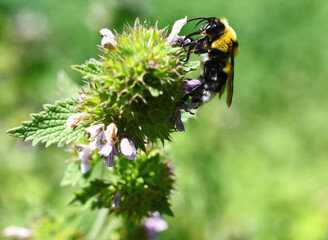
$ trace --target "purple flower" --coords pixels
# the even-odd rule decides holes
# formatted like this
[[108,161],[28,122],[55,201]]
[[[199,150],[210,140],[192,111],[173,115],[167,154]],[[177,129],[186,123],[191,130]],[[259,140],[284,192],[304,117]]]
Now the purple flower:
[[159,213],[160,212],[154,212],[151,217],[148,218],[144,221],[143,226],[148,239],[150,240],[154,240],[157,239],[158,233],[159,232],[161,232],[167,229],[168,227],[168,225],[166,221],[162,219]]
[[113,154],[111,154],[105,158],[104,161],[104,166],[108,168],[109,167],[113,167],[115,163]]
[[174,126],[175,124],[177,130],[180,132],[186,131],[185,130],[183,123],[181,119],[181,112],[179,111],[177,111],[173,119],[174,123]]
[[104,144],[98,152],[99,155],[107,157],[111,154],[113,154],[117,156],[119,156],[120,155],[116,146],[113,144],[107,142],[107,143]]
[[122,195],[121,191],[118,191],[114,197],[111,203],[111,208],[117,211],[119,208],[121,199],[121,195]]
[[185,79],[186,84],[185,82],[183,85],[183,87],[186,92],[189,92],[195,88],[201,85],[204,81],[200,79],[190,79],[189,78]]
[[117,134],[118,130],[116,124],[112,123],[107,126],[106,131],[104,130],[105,126],[104,124],[99,124],[90,126],[86,130],[90,135],[90,141],[89,148],[93,150],[99,148],[98,154],[105,157],[104,162],[104,166],[107,167],[112,167],[114,164],[114,155],[119,156],[120,154],[115,144],[118,140],[117,138]]
[[102,142],[106,141],[105,140],[104,124],[99,124],[95,125],[92,125],[84,130],[90,134],[90,148],[92,149],[96,149],[102,146]]
[[88,146],[90,145],[80,145],[75,147],[79,152],[79,158],[81,162],[81,164],[80,165],[82,174],[84,174],[91,170],[91,163],[89,161],[92,157],[92,149]]
[[134,160],[137,154],[136,148],[133,142],[133,141],[126,137],[123,137],[121,140],[120,146],[120,150],[123,156],[124,155],[127,159],[131,160]]
[[107,167],[113,167],[114,163],[114,155],[118,156],[120,155],[116,146],[117,145],[108,142],[104,144],[98,152],[99,155],[105,157],[104,162],[104,166]]

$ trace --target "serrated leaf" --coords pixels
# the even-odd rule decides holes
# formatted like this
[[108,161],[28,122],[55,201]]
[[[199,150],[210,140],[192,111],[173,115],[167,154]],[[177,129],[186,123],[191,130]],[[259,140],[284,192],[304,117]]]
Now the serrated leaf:
[[72,65],[71,67],[72,69],[77,71],[81,73],[82,74],[84,79],[89,79],[96,78],[100,75],[102,74],[102,69],[101,71],[102,65],[96,62],[88,62],[87,60],[86,64],[80,65]]
[[32,121],[22,122],[22,126],[11,129],[6,132],[10,136],[21,138],[26,141],[32,140],[32,145],[34,146],[39,143],[45,143],[47,147],[54,143],[58,143],[58,147],[63,143],[69,143],[73,141],[78,141],[84,137],[85,132],[81,130],[83,123],[73,131],[71,128],[67,128],[65,124],[69,116],[76,113],[75,108],[75,103],[72,101],[59,101],[52,105],[44,105],[44,111],[37,114],[30,114],[31,120]]

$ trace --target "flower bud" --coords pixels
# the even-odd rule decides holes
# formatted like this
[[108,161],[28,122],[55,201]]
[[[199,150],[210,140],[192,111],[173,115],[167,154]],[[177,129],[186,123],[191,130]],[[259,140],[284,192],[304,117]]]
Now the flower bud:
[[106,129],[105,136],[107,143],[114,144],[118,141],[117,135],[118,129],[115,123],[112,123],[108,125]]
[[90,115],[88,113],[82,112],[84,113],[77,113],[72,115],[68,118],[66,123],[65,124],[68,128],[72,128],[73,130],[84,120],[85,120],[89,119]]
[[82,174],[86,173],[91,170],[91,165],[89,161],[92,157],[92,149],[87,145],[79,145],[74,147],[79,151],[79,153],[78,155],[81,162],[81,164],[80,165]]
[[102,35],[101,46],[104,48],[106,48],[110,50],[115,50],[117,49],[115,37],[114,35],[109,29],[105,28],[103,29],[100,30],[101,37]]

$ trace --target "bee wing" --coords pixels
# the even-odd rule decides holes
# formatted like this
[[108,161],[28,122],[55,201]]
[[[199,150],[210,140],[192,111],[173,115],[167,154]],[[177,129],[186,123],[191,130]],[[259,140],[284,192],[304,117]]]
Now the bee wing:
[[222,87],[219,92],[219,98],[220,100],[225,91],[226,87],[226,82]]
[[231,52],[231,57],[230,70],[228,75],[227,84],[226,82],[227,88],[227,96],[226,103],[229,108],[232,102],[233,92],[233,88],[234,70],[234,48]]

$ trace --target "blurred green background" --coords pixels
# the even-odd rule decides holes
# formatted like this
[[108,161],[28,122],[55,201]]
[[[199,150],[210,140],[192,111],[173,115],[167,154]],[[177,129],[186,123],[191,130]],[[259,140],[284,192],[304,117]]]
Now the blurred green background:
[[[42,146],[32,148],[30,144],[6,136],[5,131],[27,120],[30,112],[39,112],[43,103],[52,103],[57,97],[57,79],[67,75],[81,85],[81,76],[69,68],[69,65],[80,64],[88,59],[100,55],[96,45],[100,43],[99,29],[106,27],[121,32],[124,22],[132,24],[135,18],[148,19],[153,24],[158,20],[160,28],[173,24],[175,20],[184,17],[225,16],[236,31],[240,45],[240,53],[235,62],[235,93],[232,106],[229,110],[223,101],[215,99],[201,108],[197,118],[186,123],[186,132],[174,134],[171,148],[178,179],[173,200],[174,218],[168,217],[169,229],[159,235],[161,239],[275,240],[321,240],[328,239],[328,160],[328,80],[328,2],[324,0],[237,0],[225,1],[209,0],[205,1],[149,0],[72,0],[68,1],[42,0],[0,0],[0,127],[0,231],[9,225],[27,226],[31,219],[45,211],[63,214],[73,210],[65,205],[72,189],[59,187],[69,153],[55,147],[46,149]],[[184,28],[183,35],[193,30],[191,25]],[[87,232],[90,225],[84,224],[84,228]]]

